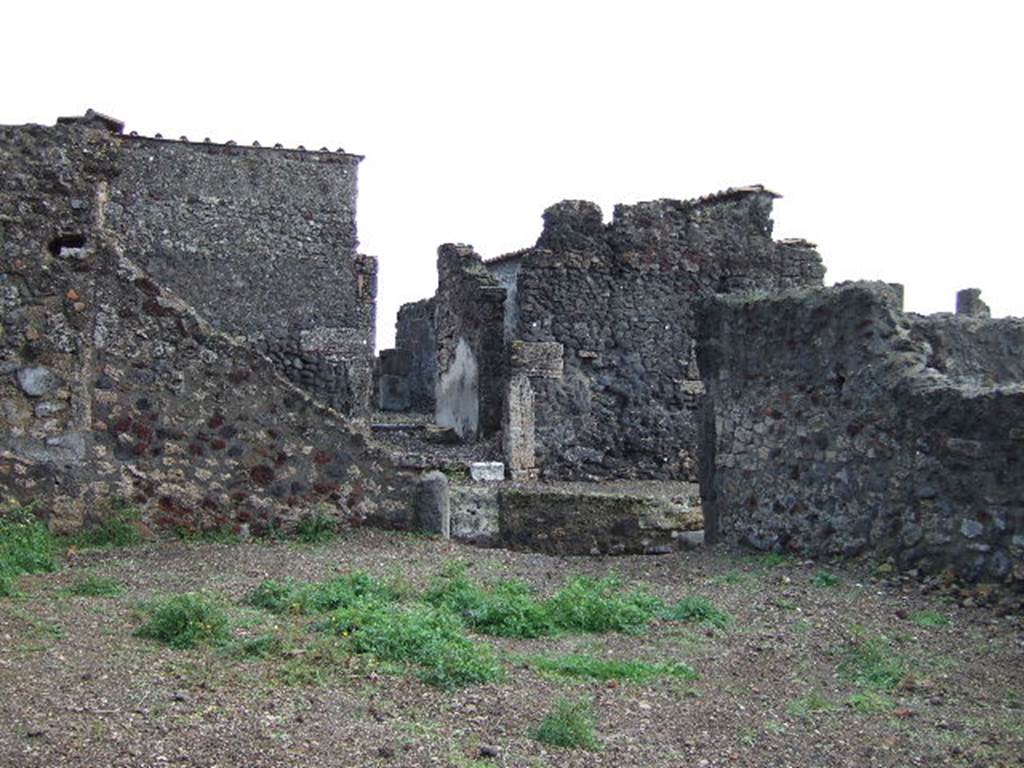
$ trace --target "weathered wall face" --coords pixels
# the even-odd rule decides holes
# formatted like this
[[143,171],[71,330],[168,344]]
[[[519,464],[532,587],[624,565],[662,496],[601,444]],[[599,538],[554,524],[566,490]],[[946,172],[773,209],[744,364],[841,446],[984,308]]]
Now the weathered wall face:
[[116,234],[122,247],[153,279],[180,294],[218,329],[249,337],[265,351],[295,383],[316,393],[321,399],[346,412],[363,412],[370,401],[377,266],[372,258],[358,255],[355,222],[357,156],[340,153],[277,150],[123,137],[120,141],[119,174],[112,180],[106,225]]
[[111,230],[109,181],[119,172],[120,138],[78,126],[0,128],[0,233],[0,296],[4,328],[0,340],[0,483],[6,495],[37,502],[58,529],[75,529],[105,501],[117,496],[136,502],[152,524],[187,529],[245,526],[256,533],[289,523],[316,507],[343,520],[409,526],[410,481],[343,418],[289,383],[259,351],[211,328],[180,298],[144,273],[124,252],[120,232]]
[[504,331],[503,336],[506,344],[514,338],[519,323],[517,294],[518,290],[518,276],[521,266],[523,252],[511,253],[484,263],[490,273],[506,291],[506,297],[504,307]]
[[492,434],[501,428],[503,392],[505,381],[504,309],[505,291],[485,268],[481,259],[470,246],[446,244],[438,249],[439,288],[435,300],[435,326],[437,337],[437,382],[435,392],[435,419],[439,425],[454,427],[463,439],[470,440]]
[[[950,328],[949,318],[926,319],[901,314],[897,296],[885,284],[849,284],[838,288],[794,291],[770,297],[725,296],[709,305],[701,320],[699,353],[706,386],[702,490],[708,535],[765,549],[787,549],[813,555],[875,553],[896,558],[898,565],[932,571],[951,568],[967,580],[1024,580],[1024,387],[1020,384],[982,385],[968,376],[948,376],[931,366],[935,353],[922,336],[922,329]],[[1016,340],[1021,322],[991,321],[986,328],[973,326],[978,345],[951,357],[968,361]],[[962,334],[954,338],[971,346],[973,340]]]
[[695,309],[704,298],[718,292],[754,287],[771,290],[800,285],[820,285],[824,271],[814,247],[802,242],[774,242],[771,238],[771,194],[756,188],[692,202],[664,201],[616,207],[614,222],[604,226],[599,208],[590,202],[568,201],[549,208],[537,247],[524,254],[518,277],[518,325],[516,337],[530,342],[555,341],[564,345],[564,380],[535,382],[538,464],[546,478],[628,477],[697,480],[698,408],[703,389],[694,353]]
[[411,410],[424,413],[433,413],[435,406],[435,383],[437,371],[437,342],[434,326],[435,300],[431,298],[403,305],[399,310],[396,326],[396,348],[407,352],[410,356],[410,368],[408,376],[409,394]]
[[928,366],[956,380],[980,385],[1024,382],[1024,320],[1013,318],[990,320],[960,315],[938,314],[929,316],[908,315],[912,327],[911,332],[914,339],[924,345],[928,355]]

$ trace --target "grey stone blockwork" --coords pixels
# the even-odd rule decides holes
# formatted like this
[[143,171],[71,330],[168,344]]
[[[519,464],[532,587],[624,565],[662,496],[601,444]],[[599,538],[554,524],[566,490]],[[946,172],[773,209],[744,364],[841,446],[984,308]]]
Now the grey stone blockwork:
[[406,351],[411,357],[408,379],[410,406],[411,410],[423,413],[433,413],[435,408],[435,392],[437,369],[437,341],[435,331],[435,300],[431,298],[404,305],[399,310],[396,326],[396,348]]
[[605,226],[596,204],[570,200],[547,209],[538,246],[519,255],[516,337],[531,342],[557,342],[564,346],[564,378],[534,383],[538,462],[544,478],[635,478],[697,480],[697,413],[703,389],[694,354],[695,313],[702,300],[716,293],[751,288],[770,290],[802,285],[821,285],[824,270],[813,246],[802,241],[772,241],[770,216],[773,194],[755,186],[689,202],[666,200],[616,207],[614,220]]
[[[369,405],[372,370],[376,276],[376,260],[356,254],[356,182],[360,157],[343,153],[279,151],[248,147],[187,143],[122,136],[118,142],[118,174],[112,179],[105,209],[106,225],[118,237],[122,247],[154,280],[181,295],[219,330],[245,336],[265,350],[292,381],[347,413],[363,413]],[[311,333],[330,343],[305,343]]]
[[439,425],[454,428],[464,440],[472,440],[492,434],[501,428],[503,392],[507,368],[504,341],[504,306],[506,291],[489,273],[471,246],[447,244],[438,249],[439,288],[435,300],[435,324],[437,343],[437,374],[435,394],[435,418]]
[[[115,497],[136,503],[150,525],[188,531],[229,527],[256,533],[292,526],[313,507],[344,522],[411,527],[413,478],[402,472],[349,421],[289,381],[269,357],[242,336],[219,331],[178,294],[152,277],[131,258],[148,247],[122,228],[151,206],[139,197],[140,211],[111,213],[112,190],[122,175],[131,139],[112,133],[104,121],[69,121],[55,127],[27,126],[0,127],[0,495],[35,502],[55,530],[75,530]],[[305,366],[310,352],[325,360],[344,359],[353,337],[346,331],[290,326],[287,347]],[[175,241],[210,249],[214,228]],[[246,155],[254,180],[270,183],[278,171],[260,177],[257,161]],[[160,213],[165,202],[181,217],[188,209],[168,200],[152,203]],[[268,167],[276,167],[279,158],[273,149],[262,151]],[[209,153],[210,147],[179,148],[181,152]],[[158,190],[166,169],[153,169]],[[238,301],[253,301],[263,285]],[[253,190],[253,199],[279,193]],[[220,326],[233,316],[225,305]],[[204,296],[210,285],[194,288]]]
[[[772,296],[725,296],[710,303],[701,320],[699,358],[707,389],[702,432],[702,491],[709,538],[738,542],[764,549],[790,550],[812,555],[854,555],[868,551],[895,558],[899,566],[934,571],[950,568],[965,579],[1024,581],[1024,387],[1008,350],[1020,349],[1024,320],[991,321],[951,316],[918,317],[900,312],[899,297],[887,285],[858,283],[827,289],[792,291]],[[998,371],[994,378],[978,377],[981,370]]]

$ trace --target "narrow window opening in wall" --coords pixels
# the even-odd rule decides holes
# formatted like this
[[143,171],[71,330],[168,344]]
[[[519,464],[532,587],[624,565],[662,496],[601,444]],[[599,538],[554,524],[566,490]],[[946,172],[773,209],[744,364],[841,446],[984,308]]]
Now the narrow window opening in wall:
[[51,254],[57,257],[74,255],[68,251],[79,251],[86,246],[86,237],[81,234],[64,234],[56,237],[50,241],[48,248]]

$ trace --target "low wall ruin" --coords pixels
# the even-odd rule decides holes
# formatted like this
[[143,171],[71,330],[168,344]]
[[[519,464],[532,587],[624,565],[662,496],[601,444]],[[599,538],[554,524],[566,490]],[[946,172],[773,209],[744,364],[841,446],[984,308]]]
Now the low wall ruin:
[[992,320],[938,315],[926,318],[901,313],[901,293],[882,283],[854,283],[827,289],[797,290],[771,295],[720,296],[708,304],[700,322],[698,358],[707,391],[702,422],[702,488],[707,537],[775,551],[793,551],[812,556],[873,554],[893,558],[898,566],[932,572],[949,569],[966,580],[1024,581],[1024,388],[1018,355],[1024,320]]

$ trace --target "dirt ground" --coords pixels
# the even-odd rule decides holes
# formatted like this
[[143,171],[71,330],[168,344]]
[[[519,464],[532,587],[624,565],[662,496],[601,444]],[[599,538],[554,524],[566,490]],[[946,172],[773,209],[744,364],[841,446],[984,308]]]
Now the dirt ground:
[[[361,530],[325,544],[160,542],[122,549],[77,553],[59,572],[21,578],[22,598],[0,600],[0,766],[64,766],[315,766],[1009,766],[1024,765],[1024,624],[1018,602],[987,603],[985,591],[956,598],[870,567],[776,560],[713,548],[649,557],[562,558],[473,548],[420,536]],[[238,660],[211,646],[178,651],[132,635],[143,619],[140,606],[158,596],[203,589],[235,603],[265,578],[325,579],[356,568],[423,587],[448,561],[468,562],[470,575],[479,581],[518,576],[548,595],[574,574],[616,574],[629,584],[643,583],[668,602],[698,594],[733,616],[726,629],[658,620],[643,635],[572,635],[528,641],[487,638],[507,661],[504,682],[446,692],[429,687],[412,676],[378,670],[364,658],[318,660],[313,649],[286,659]],[[583,652],[625,659],[687,662],[700,674],[696,681],[582,682],[543,675],[522,663],[523,654]],[[559,697],[591,701],[600,749],[589,752],[544,746],[530,735]],[[876,697],[840,672],[845,652],[864,637],[875,638],[906,664],[901,685]],[[65,588],[88,574],[116,579],[125,589],[119,597],[71,597]],[[253,609],[238,609],[251,623]]]

